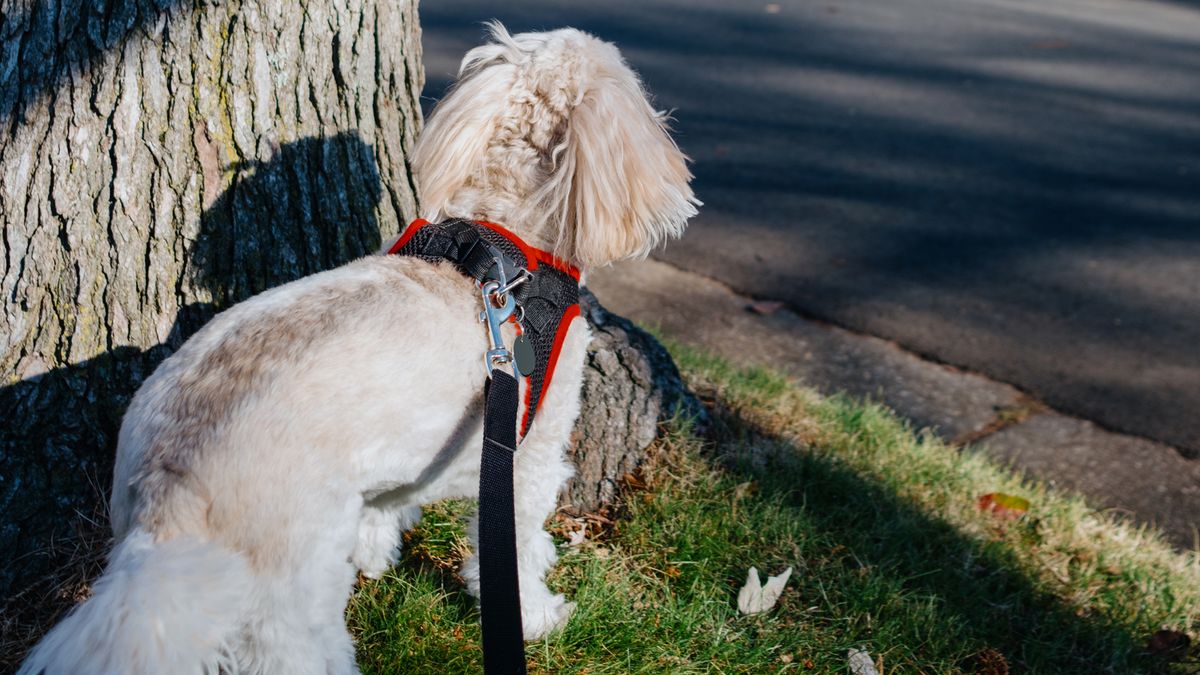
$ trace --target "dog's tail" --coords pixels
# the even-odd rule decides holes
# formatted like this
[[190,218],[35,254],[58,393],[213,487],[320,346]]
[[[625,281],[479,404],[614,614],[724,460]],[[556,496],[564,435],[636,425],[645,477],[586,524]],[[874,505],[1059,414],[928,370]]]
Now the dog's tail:
[[103,576],[94,584],[94,594],[49,632],[30,654],[17,675],[128,673],[180,674],[230,672],[237,670],[232,646],[254,581],[246,557],[210,543],[184,537],[155,544],[150,534],[136,528],[115,548]]

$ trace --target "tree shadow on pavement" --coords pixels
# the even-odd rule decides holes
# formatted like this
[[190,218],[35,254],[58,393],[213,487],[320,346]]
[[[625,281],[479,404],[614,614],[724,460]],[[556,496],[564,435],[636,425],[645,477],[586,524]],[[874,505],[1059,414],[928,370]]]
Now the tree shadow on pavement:
[[269,161],[236,167],[234,182],[202,213],[199,236],[187,255],[188,290],[179,282],[181,307],[165,341],[147,348],[120,346],[84,362],[58,368],[0,389],[0,532],[0,672],[16,666],[31,641],[47,629],[55,617],[83,596],[87,583],[100,569],[110,534],[106,510],[117,438],[124,410],[145,377],[220,310],[264,290],[336,266],[379,249],[381,235],[375,212],[382,190],[372,148],[352,132],[325,138],[308,138],[281,146]]
[[908,349],[1012,383],[1062,411],[1200,454],[1196,345],[1200,340],[1200,227],[1199,144],[1200,88],[1183,86],[1200,70],[1200,42],[1186,28],[1200,25],[1196,3],[1118,7],[1104,16],[1070,7],[988,2],[785,2],[768,5],[704,2],[676,4],[618,2],[606,7],[537,0],[505,7],[473,0],[422,9],[428,96],[439,97],[464,50],[481,41],[480,21],[497,16],[514,32],[573,25],[616,43],[656,96],[659,107],[675,110],[675,138],[694,159],[695,191],[706,204],[684,237],[656,257],[727,283],[745,294],[776,299],[819,319],[896,341]]

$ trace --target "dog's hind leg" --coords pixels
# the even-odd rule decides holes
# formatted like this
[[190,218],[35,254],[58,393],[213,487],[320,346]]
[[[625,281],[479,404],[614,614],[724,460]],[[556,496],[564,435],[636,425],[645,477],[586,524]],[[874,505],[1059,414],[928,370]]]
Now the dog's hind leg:
[[345,553],[350,543],[348,536],[335,541],[323,538],[304,548],[304,562],[285,567],[264,580],[263,586],[256,592],[256,605],[245,632],[245,640],[238,652],[240,672],[267,675],[277,673],[293,675],[353,675],[358,673],[353,640],[346,628],[344,614],[355,579],[355,570]]
[[380,578],[398,559],[401,549],[402,533],[416,525],[422,515],[420,506],[380,498],[364,505],[358,525],[358,539],[352,559],[355,566],[368,578]]

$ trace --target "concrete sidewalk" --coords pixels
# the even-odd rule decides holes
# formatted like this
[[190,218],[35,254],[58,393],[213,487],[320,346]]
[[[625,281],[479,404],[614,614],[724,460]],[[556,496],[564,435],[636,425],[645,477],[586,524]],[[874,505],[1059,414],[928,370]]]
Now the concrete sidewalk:
[[955,444],[978,443],[994,458],[1054,485],[1081,493],[1095,506],[1127,514],[1137,521],[1160,527],[1177,547],[1195,549],[1200,539],[1200,461],[1185,459],[1175,448],[1156,442],[1108,431],[1090,422],[1058,413],[1008,385],[921,358],[890,342],[851,332],[800,316],[786,308],[751,310],[753,299],[741,296],[717,281],[652,259],[593,272],[585,281],[606,307],[683,343],[703,347],[741,365],[765,365],[781,369],[825,394],[838,392],[882,402],[920,428],[928,428]]

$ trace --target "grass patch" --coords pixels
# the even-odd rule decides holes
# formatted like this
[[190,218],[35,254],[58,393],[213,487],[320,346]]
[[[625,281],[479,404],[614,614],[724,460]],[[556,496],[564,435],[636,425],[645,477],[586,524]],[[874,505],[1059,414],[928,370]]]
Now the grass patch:
[[[971,451],[962,452],[912,430],[881,406],[819,396],[765,370],[740,370],[700,352],[671,347],[686,378],[714,413],[714,432],[701,439],[684,422],[666,425],[642,473],[646,487],[624,494],[624,518],[575,547],[565,547],[549,582],[579,604],[565,632],[528,647],[534,673],[847,672],[846,650],[863,647],[882,663],[883,672],[1078,673],[1197,672],[1196,658],[1150,653],[1145,645],[1163,627],[1196,635],[1200,613],[1200,559],[1172,551],[1155,533],[1104,517],[1077,499],[1021,479]],[[435,505],[409,539],[406,561],[382,581],[361,584],[348,611],[364,672],[479,672],[478,613],[451,571],[463,554],[468,503]],[[796,570],[776,609],[748,618],[736,611],[736,595],[751,564],[772,575],[791,565]],[[978,496],[999,491],[1027,498],[1033,507],[1018,520],[979,511]]]

